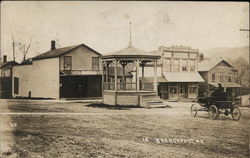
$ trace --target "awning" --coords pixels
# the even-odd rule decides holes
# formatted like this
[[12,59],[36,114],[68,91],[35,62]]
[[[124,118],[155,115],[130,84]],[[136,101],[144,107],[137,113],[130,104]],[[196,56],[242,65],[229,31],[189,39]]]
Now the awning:
[[[242,87],[242,86],[236,83],[221,83],[222,87],[234,88],[238,88]],[[220,83],[215,83],[217,82],[213,83],[210,83],[208,84],[214,87],[218,87],[218,84]]]
[[165,72],[163,73],[165,78],[167,81],[168,82],[204,82],[203,78],[202,78],[198,72]]
[[[140,77],[140,81],[144,83],[153,83],[154,81],[154,77]],[[163,82],[167,82],[167,80],[163,77],[157,77],[157,82],[159,83]]]

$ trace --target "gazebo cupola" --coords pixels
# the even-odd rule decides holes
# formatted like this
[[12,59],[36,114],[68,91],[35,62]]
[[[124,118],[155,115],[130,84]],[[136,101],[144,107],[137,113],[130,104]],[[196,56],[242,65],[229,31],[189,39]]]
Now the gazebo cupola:
[[[103,56],[102,57],[103,73],[102,77],[103,89],[103,103],[113,105],[140,105],[140,95],[147,93],[157,93],[157,61],[160,57],[160,56],[149,53],[140,49],[135,48],[132,43],[131,38],[131,33],[130,34],[130,38],[128,47]],[[154,83],[144,83],[139,80],[144,77],[144,67],[147,63],[154,64]],[[131,71],[129,70],[133,70],[133,80],[126,80],[125,76],[125,72]],[[118,81],[118,68],[122,68],[122,76]],[[113,74],[114,73],[113,77],[109,77],[109,73],[111,66],[114,70]],[[141,66],[141,72],[139,72]],[[131,28],[130,31],[131,32]]]

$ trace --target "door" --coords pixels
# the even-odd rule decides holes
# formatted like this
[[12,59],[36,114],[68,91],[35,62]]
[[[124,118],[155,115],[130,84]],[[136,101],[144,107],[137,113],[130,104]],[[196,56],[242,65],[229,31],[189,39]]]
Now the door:
[[87,84],[88,80],[87,82],[87,77],[78,77],[80,78],[76,78],[73,83],[73,89],[74,97],[77,98],[86,97],[88,89]]
[[183,99],[187,99],[188,97],[188,84],[186,83],[180,83],[179,86],[179,96],[181,100]]

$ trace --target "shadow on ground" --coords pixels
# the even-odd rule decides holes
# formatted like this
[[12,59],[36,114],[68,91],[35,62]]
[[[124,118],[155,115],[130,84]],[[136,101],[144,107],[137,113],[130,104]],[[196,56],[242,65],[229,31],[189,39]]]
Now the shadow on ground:
[[117,110],[128,110],[132,108],[143,108],[139,106],[127,105],[111,105],[100,103],[94,103],[86,105],[88,107],[103,108]]

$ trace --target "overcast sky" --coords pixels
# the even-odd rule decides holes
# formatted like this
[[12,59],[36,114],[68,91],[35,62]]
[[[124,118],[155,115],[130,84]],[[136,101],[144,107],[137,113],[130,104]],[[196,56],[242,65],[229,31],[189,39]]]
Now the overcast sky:
[[[249,29],[249,4],[245,2],[168,2],[161,1],[157,2],[124,2],[120,1],[114,2],[110,1],[106,2],[86,2],[72,1],[74,2],[61,1],[47,2],[49,1],[25,2],[26,1],[16,2],[5,1],[1,3],[1,49],[2,55],[6,54],[12,57],[12,45],[11,36],[13,35],[17,42],[23,41],[28,44],[32,36],[32,43],[28,57],[32,57],[38,54],[46,52],[50,49],[50,41],[54,39],[58,40],[58,46],[63,47],[83,43],[103,54],[122,49],[128,46],[129,34],[129,22],[132,21],[132,40],[135,47],[148,51],[155,50],[160,46],[182,45],[189,46],[203,50],[216,47],[239,47],[249,45],[249,32],[242,32],[238,30],[241,28]],[[17,53],[21,54],[18,48]]]

